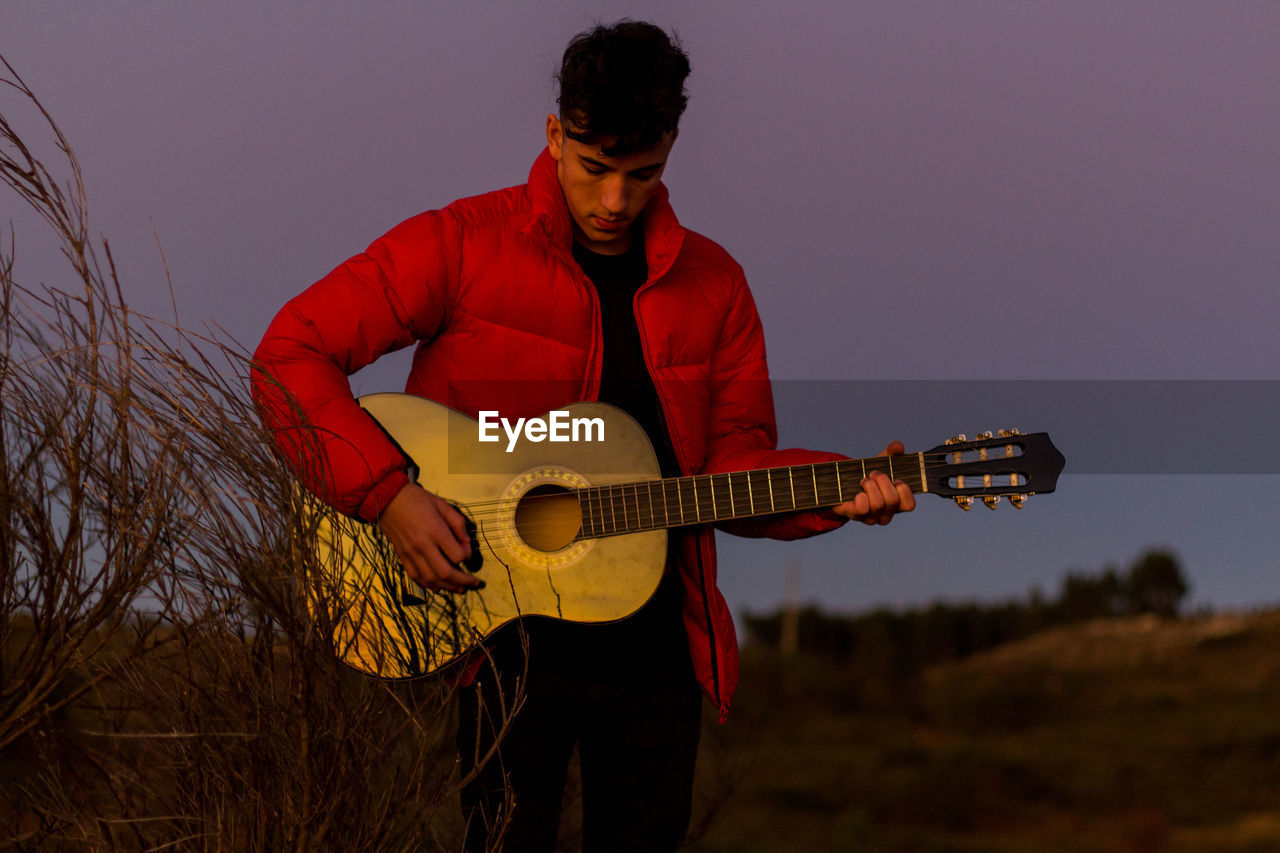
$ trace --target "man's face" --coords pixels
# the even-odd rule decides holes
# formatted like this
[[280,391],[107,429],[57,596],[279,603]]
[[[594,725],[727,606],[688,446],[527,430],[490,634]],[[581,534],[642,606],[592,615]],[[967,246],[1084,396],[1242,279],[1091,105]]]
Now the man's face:
[[550,154],[557,162],[557,174],[573,221],[575,238],[584,247],[601,254],[622,254],[631,247],[632,227],[658,186],[675,137],[675,133],[667,134],[654,148],[618,157],[607,157],[602,150],[605,145],[588,145],[566,136],[560,118],[551,113],[547,120],[547,137]]

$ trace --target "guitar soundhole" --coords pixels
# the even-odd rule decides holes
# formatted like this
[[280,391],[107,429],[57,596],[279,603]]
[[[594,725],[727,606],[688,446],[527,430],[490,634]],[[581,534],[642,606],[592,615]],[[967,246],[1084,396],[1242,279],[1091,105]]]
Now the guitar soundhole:
[[542,484],[530,490],[521,497],[515,511],[514,520],[518,536],[531,548],[545,552],[558,551],[570,545],[578,535],[581,525],[581,510],[576,494],[560,486],[552,484]]

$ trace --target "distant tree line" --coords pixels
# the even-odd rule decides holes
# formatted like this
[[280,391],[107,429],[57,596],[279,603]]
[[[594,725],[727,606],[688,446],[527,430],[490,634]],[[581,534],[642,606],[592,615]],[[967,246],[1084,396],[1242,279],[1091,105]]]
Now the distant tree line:
[[[1026,598],[990,604],[938,602],[922,608],[896,609],[882,608],[855,615],[829,613],[814,605],[798,611],[798,651],[846,662],[856,672],[890,679],[909,675],[930,664],[958,659],[1050,628],[1097,619],[1153,614],[1166,619],[1178,618],[1190,586],[1176,556],[1167,550],[1148,550],[1122,574],[1112,566],[1094,574],[1070,572],[1064,576],[1057,599],[1047,600],[1037,588]],[[745,613],[742,620],[752,641],[768,646],[779,647],[785,618],[783,609],[769,614]]]

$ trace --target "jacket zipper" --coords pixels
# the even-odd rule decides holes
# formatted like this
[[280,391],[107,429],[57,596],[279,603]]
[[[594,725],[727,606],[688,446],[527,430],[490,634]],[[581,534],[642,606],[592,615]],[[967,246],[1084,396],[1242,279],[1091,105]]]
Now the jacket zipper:
[[[603,333],[598,294],[569,254],[569,266],[580,286],[585,287],[591,300],[593,315],[593,350],[589,357],[583,398],[593,400],[598,398],[600,375],[602,371],[601,357]],[[699,583],[702,593],[704,617],[709,641],[709,653],[713,688],[722,723],[729,709],[722,691],[718,660],[718,644],[710,607],[710,595],[707,584],[702,545],[700,541],[695,543]],[[665,400],[654,375],[646,336],[638,307],[640,294],[656,283],[658,276],[651,276],[637,290],[633,298],[632,309],[640,340],[643,358],[659,403],[659,412],[673,449],[683,470],[687,469],[678,438],[671,435],[672,428]],[[712,535],[700,533],[696,536]]]
[[[713,686],[722,721],[727,711],[727,704],[721,688],[718,660],[718,644],[710,607],[710,593],[708,589],[701,539],[703,535],[715,535],[698,533],[695,546],[699,583],[702,593],[704,616],[709,642],[709,653]],[[667,411],[667,403],[655,378],[643,323],[638,306],[640,294],[656,282],[656,278],[646,281],[637,291],[633,298],[633,316],[637,325],[643,357],[659,403],[659,411],[673,448],[683,471],[689,469],[686,460],[678,458],[682,455],[682,446],[678,437],[671,437],[672,429]]]

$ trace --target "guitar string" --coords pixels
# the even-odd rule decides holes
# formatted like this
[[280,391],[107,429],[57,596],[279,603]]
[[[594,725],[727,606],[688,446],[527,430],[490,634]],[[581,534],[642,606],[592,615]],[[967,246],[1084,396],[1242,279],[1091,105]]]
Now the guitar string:
[[[691,485],[696,481],[701,485],[706,482],[719,492],[723,491],[728,485],[710,482],[712,477],[735,476],[746,474],[765,475],[788,471],[788,467],[712,474],[687,475],[675,478],[657,478],[649,480],[630,480],[622,483],[593,485],[583,488],[566,487],[563,491],[551,494],[525,495],[518,498],[504,498],[479,501],[464,505],[473,515],[482,516],[489,513],[501,514],[509,510],[513,505],[536,501],[562,500],[569,496],[577,497],[586,493],[615,489],[639,488],[658,483],[664,484],[664,493],[658,495],[660,500],[665,500],[666,484],[674,484],[678,490],[682,484]],[[954,463],[925,461],[925,471],[929,472],[954,467]],[[1005,477],[1018,472],[1006,471],[967,473],[971,477],[982,477],[984,473],[994,477]],[[919,465],[910,465],[905,478],[913,482],[918,480]],[[1013,493],[1029,484],[1020,486],[1011,484],[1001,487]],[[637,501],[636,494],[626,495],[620,493],[616,496],[622,500]],[[818,475],[828,481],[832,472],[825,471]],[[820,485],[826,489],[836,488],[830,481]],[[845,464],[859,463],[863,460],[846,460]],[[806,477],[806,494],[810,491]],[[640,499],[648,501],[648,493]],[[1003,461],[997,458],[989,461],[994,462]],[[817,463],[822,466],[831,463]]]
[[[575,521],[578,526],[571,540],[563,548],[574,542],[626,534],[760,516],[770,514],[755,511],[753,505],[744,513],[733,512],[723,516],[715,515],[720,502],[710,494],[698,502],[703,512],[710,503],[713,517],[696,519],[672,524],[664,510],[662,523],[655,523],[667,497],[665,492],[653,501],[651,493],[639,494],[638,487],[646,484],[679,482],[708,477],[712,475],[694,475],[689,477],[634,481],[618,484],[594,486],[583,489],[570,489],[554,494],[526,496],[522,499],[503,499],[463,505],[472,521],[501,536],[497,544],[523,543],[527,537],[566,527],[563,521],[515,523],[513,509],[515,505],[571,500],[576,504],[573,513],[581,513]],[[596,522],[590,500],[610,497],[603,489],[637,487],[630,495],[621,492],[615,496],[623,506],[621,525],[617,506],[600,507],[599,523],[602,528],[611,527],[610,531],[583,535],[583,521]],[[799,510],[826,508],[839,504],[838,495],[833,495],[828,470],[826,480],[813,496],[814,504],[806,502],[799,506],[777,511],[781,513]],[[988,486],[1006,494],[1028,490],[1029,483],[995,485]],[[925,463],[926,471],[952,467],[954,463],[934,461]],[[633,524],[627,513],[628,508],[633,512],[635,522],[640,522],[642,514],[650,516],[647,523]],[[788,470],[784,468],[755,469],[755,473]],[[994,472],[993,477],[1005,477],[1014,472]],[[844,460],[844,464],[859,463],[863,460]],[[731,510],[743,502],[735,499]],[[716,485],[718,491],[725,487]]]
[[[608,532],[593,532],[583,535],[587,514],[592,512],[590,505],[581,503],[581,493],[610,487],[594,486],[586,489],[570,490],[557,494],[530,496],[519,502],[555,500],[563,501],[571,494],[578,517],[572,524],[577,525],[570,538],[558,548],[546,550],[528,544],[528,538],[550,530],[565,529],[564,522],[555,522],[516,524],[512,507],[517,501],[512,500],[484,501],[462,507],[467,510],[478,528],[477,539],[482,534],[491,552],[494,547],[523,546],[544,554],[554,554],[579,542],[586,542],[623,535],[711,523],[735,519],[756,517],[767,514],[752,511],[708,519],[699,519],[686,523],[671,524],[664,513],[664,523],[656,525],[656,502],[651,502],[649,524],[631,528],[624,511],[624,526],[618,528],[616,507],[610,507],[614,529]],[[782,513],[798,510],[829,508],[838,502],[829,499],[831,485],[827,482],[826,489],[815,493],[814,498],[822,500],[813,506],[803,506],[778,511]],[[635,512],[635,521],[640,521],[642,502],[636,493],[629,497],[621,496]],[[1001,488],[1002,493],[1015,493],[1027,490],[1030,484],[1010,485]],[[951,463],[941,462],[934,464],[926,463],[926,471],[951,467]],[[665,481],[660,480],[634,481],[614,486],[638,485]],[[602,514],[599,523],[603,528],[610,521]],[[665,480],[690,480],[694,478],[686,477]],[[711,499],[713,514],[716,505]],[[476,507],[491,507],[476,511]],[[784,469],[755,469],[763,471]],[[854,463],[862,460],[847,460]]]
[[[461,505],[473,521],[480,522],[515,515],[517,505],[525,512],[538,512],[534,505],[554,502],[575,504],[573,512],[580,512],[591,521],[598,512],[600,524],[611,527],[629,526],[627,514],[670,517],[671,494],[654,494],[642,489],[627,490],[634,484],[629,483],[612,493],[605,487],[563,491],[556,494],[527,496],[523,498]],[[683,526],[704,521],[722,520],[719,511],[725,509],[731,510],[722,519],[748,517],[773,514],[757,509],[752,498],[726,495],[723,486],[715,486],[715,493],[699,494],[693,510],[697,515],[690,521],[662,526]],[[823,483],[815,494],[807,485],[802,499],[797,499],[794,505],[777,509],[778,513],[799,510],[830,507],[854,499],[853,494],[841,502],[839,490],[830,483]],[[975,486],[970,490],[970,494],[1017,494],[1031,491],[1030,484],[1025,481],[1001,483],[997,480],[989,485]],[[528,518],[520,527],[531,532],[556,528],[563,523],[558,521],[542,522]],[[690,509],[685,509],[677,515],[682,521]],[[1010,475],[1006,473],[991,476],[1001,479]],[[709,511],[712,518],[702,518]]]

